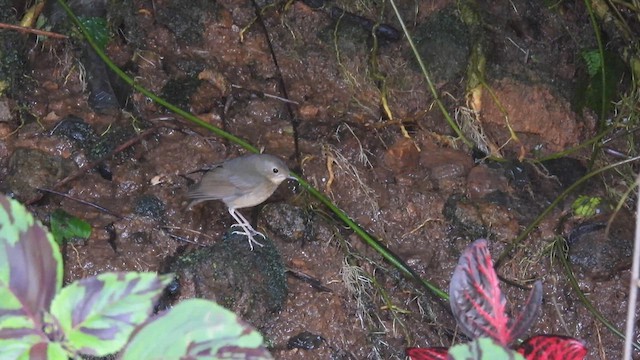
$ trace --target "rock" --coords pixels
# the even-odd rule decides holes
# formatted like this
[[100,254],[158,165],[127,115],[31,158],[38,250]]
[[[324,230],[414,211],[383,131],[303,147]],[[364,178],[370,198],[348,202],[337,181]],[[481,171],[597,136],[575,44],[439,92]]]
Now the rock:
[[135,200],[134,209],[134,213],[139,215],[144,216],[157,220],[161,220],[165,212],[165,206],[163,202],[154,195],[147,194],[139,197]]
[[420,154],[412,140],[405,138],[401,138],[386,151],[383,159],[384,165],[396,173],[403,173],[418,166]]
[[508,181],[501,170],[488,168],[487,166],[480,165],[471,169],[467,177],[467,190],[470,200],[479,200],[484,198],[488,195],[497,191],[504,192],[508,192],[509,188]]
[[19,148],[14,151],[9,160],[8,172],[4,186],[21,202],[29,202],[35,200],[40,197],[38,188],[48,188],[54,185],[58,181],[64,178],[73,172],[76,168],[75,164],[70,160],[55,156],[50,155],[40,150],[24,148]]
[[612,278],[624,270],[629,268],[632,262],[634,231],[634,219],[630,214],[620,212],[615,216],[607,234],[607,220],[593,221],[581,224],[572,230],[569,236],[569,261],[577,268],[577,272],[581,272],[597,281],[604,281]]
[[168,266],[169,271],[176,274],[180,284],[180,293],[183,298],[196,297],[213,300],[235,312],[238,316],[259,328],[272,319],[274,314],[283,308],[288,292],[284,265],[280,255],[270,239],[259,239],[264,246],[255,246],[253,251],[250,250],[246,237],[238,234],[227,234],[224,240],[208,247],[197,248],[181,255]]
[[264,206],[259,217],[265,224],[268,229],[277,237],[286,242],[307,241],[314,239],[314,229],[312,225],[312,216],[302,209],[286,203],[272,203]]

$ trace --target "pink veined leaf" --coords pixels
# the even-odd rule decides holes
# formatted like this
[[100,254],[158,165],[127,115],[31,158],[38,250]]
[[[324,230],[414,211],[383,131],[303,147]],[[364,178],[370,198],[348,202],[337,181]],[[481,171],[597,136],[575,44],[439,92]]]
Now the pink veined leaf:
[[439,347],[421,348],[412,347],[405,350],[405,354],[410,357],[411,360],[448,360],[448,349],[443,347]]
[[509,319],[505,311],[506,299],[499,287],[499,281],[494,269],[492,260],[485,239],[478,239],[469,245],[462,254],[452,276],[449,292],[451,309],[462,332],[472,339],[484,336],[492,338],[500,344],[506,346],[512,341],[509,325]]
[[583,360],[587,352],[585,345],[579,340],[571,337],[554,335],[541,335],[530,338],[518,346],[516,350],[528,360]]

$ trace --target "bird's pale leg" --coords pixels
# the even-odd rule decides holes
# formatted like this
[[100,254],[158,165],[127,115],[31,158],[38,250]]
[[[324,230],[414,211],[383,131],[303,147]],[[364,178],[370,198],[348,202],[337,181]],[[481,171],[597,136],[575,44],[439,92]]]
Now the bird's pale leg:
[[242,228],[243,231],[233,231],[232,234],[238,234],[245,235],[248,237],[251,250],[253,250],[253,243],[254,243],[262,247],[263,245],[254,239],[253,235],[259,235],[266,239],[265,235],[259,232],[254,229],[246,218],[240,213],[235,210],[236,209],[229,208],[229,212],[236,222],[232,227],[238,226]]

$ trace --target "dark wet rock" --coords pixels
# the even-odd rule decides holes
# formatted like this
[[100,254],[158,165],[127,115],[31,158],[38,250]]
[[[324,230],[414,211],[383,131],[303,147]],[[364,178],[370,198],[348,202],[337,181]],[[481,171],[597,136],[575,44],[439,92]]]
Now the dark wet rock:
[[205,27],[205,22],[208,17],[215,17],[218,5],[214,2],[202,0],[191,1],[187,3],[177,0],[166,1],[162,7],[158,7],[155,18],[158,23],[164,25],[174,33],[178,41],[186,45],[191,45],[201,41]]
[[514,202],[507,194],[496,190],[484,199],[477,201],[473,201],[459,194],[454,194],[448,198],[443,209],[443,213],[445,217],[451,224],[450,228],[454,235],[463,237],[469,239],[474,239],[491,236],[501,239],[513,239],[519,233],[519,219],[520,215],[515,212],[508,206],[504,204]]
[[37,199],[39,195],[37,188],[48,188],[71,173],[76,169],[75,164],[70,160],[55,156],[50,155],[42,151],[35,149],[19,148],[14,151],[9,160],[8,172],[5,183],[7,190],[13,194],[19,201],[26,202]]
[[290,338],[287,343],[287,349],[295,349],[312,350],[321,346],[325,340],[322,336],[314,334],[308,331],[304,331]]
[[503,172],[497,169],[492,169],[483,165],[479,165],[473,168],[472,168],[467,177],[467,190],[470,200],[479,200],[486,197],[488,195],[497,192],[505,193],[509,191],[508,179],[504,176]]
[[529,175],[530,169],[526,164],[519,161],[511,161],[504,163],[490,163],[491,168],[499,168],[503,169],[504,173],[507,178],[512,184],[516,189],[521,189],[526,187],[530,187],[530,183],[531,181]]
[[420,164],[424,169],[428,170],[431,180],[440,188],[454,188],[458,187],[464,183],[469,172],[473,165],[473,161],[469,155],[461,151],[451,149],[433,148],[424,148],[421,153]]
[[[358,26],[367,33],[375,32],[375,35],[380,39],[391,41],[397,41],[402,37],[402,33],[389,24],[381,24],[359,15],[354,14],[336,6],[332,6],[328,12],[333,19],[343,22],[347,22]],[[316,2],[312,2],[311,7],[317,4]]]
[[542,164],[549,174],[556,177],[564,190],[573,184],[586,174],[587,169],[580,160],[572,158],[564,157],[562,158],[554,159],[543,161]]
[[413,141],[406,138],[402,138],[394,144],[385,152],[383,160],[384,165],[396,173],[401,173],[417,167],[419,163],[420,154]]
[[133,136],[134,134],[133,129],[116,126],[108,131],[97,140],[89,150],[87,156],[89,159],[94,160],[100,159],[111,153],[113,151],[120,145]]
[[468,28],[459,18],[455,13],[456,11],[454,7],[450,7],[433,15],[425,22],[417,27],[414,32],[415,42],[419,53],[423,59],[427,59],[430,73],[435,77],[437,83],[445,83],[457,79],[461,76],[466,68],[471,46],[470,41],[471,37]]
[[314,229],[312,225],[312,215],[301,208],[285,203],[273,203],[264,206],[260,214],[260,218],[264,220],[267,228],[278,238],[286,242],[307,241],[314,239]]
[[181,255],[167,267],[176,274],[180,282],[180,291],[184,296],[197,297],[213,300],[228,308],[258,328],[271,320],[274,314],[282,310],[288,293],[284,266],[280,255],[272,242],[269,238],[259,240],[264,246],[257,246],[251,251],[246,237],[238,234],[227,234],[224,240],[208,247],[198,248]]
[[594,280],[601,281],[611,279],[622,271],[630,267],[632,260],[634,232],[634,218],[627,213],[620,212],[615,216],[607,234],[607,221],[594,221],[582,224],[573,229],[569,236],[569,261],[577,268],[576,272],[582,272]]
[[58,122],[52,130],[52,134],[64,137],[70,140],[77,146],[84,148],[88,147],[95,142],[98,137],[95,132],[92,126],[87,123],[82,119],[73,115],[69,115]]
[[134,213],[139,215],[144,216],[157,220],[161,220],[164,215],[165,211],[165,204],[159,199],[155,195],[146,194],[139,197],[135,200],[134,207]]
[[190,98],[196,91],[202,82],[203,81],[193,77],[185,77],[180,79],[170,80],[164,87],[161,93],[161,97],[165,99],[171,99],[171,102],[177,106],[184,108],[188,106],[190,102]]
[[482,222],[482,216],[476,206],[461,194],[454,194],[448,198],[443,209],[443,214],[447,220],[452,223],[452,229],[455,229],[456,234],[463,235],[471,239],[482,238],[486,238],[489,233],[488,227]]

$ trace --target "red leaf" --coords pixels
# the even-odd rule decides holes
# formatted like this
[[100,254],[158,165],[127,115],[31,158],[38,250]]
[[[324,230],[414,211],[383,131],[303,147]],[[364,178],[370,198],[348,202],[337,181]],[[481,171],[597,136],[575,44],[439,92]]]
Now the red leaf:
[[511,323],[510,330],[510,335],[512,340],[519,338],[530,328],[532,324],[537,318],[541,310],[542,300],[542,282],[538,279],[534,284],[528,299],[517,318]]
[[443,347],[439,347],[421,348],[412,347],[405,350],[405,354],[410,357],[411,360],[447,360],[448,349]]
[[554,335],[539,335],[531,338],[522,343],[516,350],[528,360],[582,360],[586,356],[587,350],[585,346],[580,340],[570,337]]
[[500,290],[498,277],[494,270],[490,254],[487,248],[486,240],[480,239],[470,244],[462,254],[452,276],[449,292],[451,309],[463,333],[472,339],[484,336],[489,337],[501,344],[506,346],[512,340],[509,329],[509,319],[505,311],[506,299]]
[[485,239],[479,239],[470,244],[461,256],[452,277],[449,292],[452,311],[462,331],[471,338],[489,337],[505,347],[528,330],[539,314],[542,300],[542,284],[538,280],[534,285],[531,293],[520,315],[514,320],[509,318],[506,312],[506,299],[499,287],[499,279],[493,267],[493,263]]

